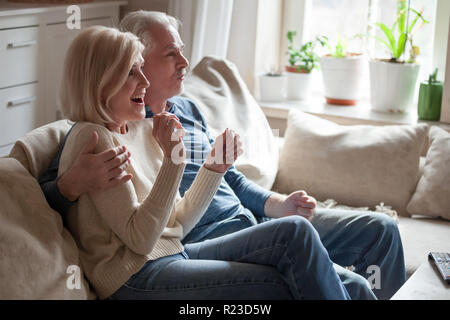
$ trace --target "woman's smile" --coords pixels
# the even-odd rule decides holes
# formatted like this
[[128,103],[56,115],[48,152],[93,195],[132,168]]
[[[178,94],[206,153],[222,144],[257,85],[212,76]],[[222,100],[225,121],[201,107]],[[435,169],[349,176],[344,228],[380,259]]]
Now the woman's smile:
[[145,89],[139,93],[134,94],[130,99],[132,103],[132,104],[136,105],[140,107],[144,107],[144,101],[145,93],[146,93]]

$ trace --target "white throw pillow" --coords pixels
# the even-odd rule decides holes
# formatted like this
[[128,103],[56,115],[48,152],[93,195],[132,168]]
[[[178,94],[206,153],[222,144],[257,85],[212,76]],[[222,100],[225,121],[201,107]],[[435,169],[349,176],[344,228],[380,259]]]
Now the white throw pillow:
[[274,187],[278,192],[289,193],[301,188],[321,202],[331,198],[342,204],[359,207],[364,206],[374,207],[382,202],[386,205],[391,206],[401,215],[406,215],[406,206],[414,191],[419,177],[419,164],[421,151],[426,140],[428,129],[427,124],[411,125],[373,126],[366,125],[350,126],[344,126],[292,109],[289,114],[284,146],[280,157],[279,170]]
[[78,249],[74,240],[68,231],[63,227],[62,220],[58,213],[50,208],[37,181],[15,158],[0,158],[0,236],[0,299],[91,299],[95,297],[83,275],[80,263]]
[[436,217],[441,217],[450,220],[450,134],[439,127],[433,126],[430,130],[430,146],[426,158],[423,174],[420,179],[415,192],[407,207],[408,213]]
[[235,130],[240,136],[243,144],[244,154],[238,158],[235,164],[236,168],[247,177],[266,189],[271,189],[277,173],[279,156],[278,146],[267,120],[261,109],[251,94],[240,76],[236,66],[228,61],[212,57],[205,57],[195,67],[185,81],[185,89],[182,95],[192,100],[197,104],[206,120],[207,125],[214,139],[227,128]]

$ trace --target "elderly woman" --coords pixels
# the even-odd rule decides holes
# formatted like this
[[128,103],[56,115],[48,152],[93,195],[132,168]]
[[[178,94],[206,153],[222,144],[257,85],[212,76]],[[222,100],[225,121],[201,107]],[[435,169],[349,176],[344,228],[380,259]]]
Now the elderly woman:
[[67,214],[67,224],[79,247],[82,266],[89,281],[100,298],[125,299],[301,299],[348,299],[349,295],[336,273],[325,249],[312,225],[303,217],[295,216],[274,220],[228,235],[200,243],[182,245],[180,240],[193,228],[207,208],[224,174],[241,153],[239,137],[229,129],[217,138],[211,153],[190,188],[181,199],[178,190],[185,164],[182,126],[175,115],[165,112],[145,121],[143,97],[149,84],[141,70],[144,62],[142,56],[143,46],[134,35],[103,27],[92,27],[82,31],[70,46],[66,57],[61,94],[62,105],[67,116],[76,122],[67,138],[60,160],[59,176],[69,169],[87,141],[98,134],[97,153],[124,144],[133,156],[123,174],[132,177],[127,183],[111,188],[83,194]]

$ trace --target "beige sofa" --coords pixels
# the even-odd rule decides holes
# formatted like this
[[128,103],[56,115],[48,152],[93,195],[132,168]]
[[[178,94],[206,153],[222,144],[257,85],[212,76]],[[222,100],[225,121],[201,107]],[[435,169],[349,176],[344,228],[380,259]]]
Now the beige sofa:
[[[295,139],[298,130],[327,127],[329,123],[316,124],[317,119],[295,113],[289,116],[294,119],[305,116],[300,125],[290,121],[284,138],[277,139],[258,105],[248,91],[233,63],[209,57],[203,60],[192,71],[186,82],[184,95],[196,101],[205,117],[214,137],[227,127],[237,130],[243,138],[245,153],[235,165],[248,177],[264,187],[286,193],[298,189],[304,189],[317,198],[320,206],[340,208],[345,205],[350,209],[383,211],[397,219],[402,237],[408,276],[424,261],[429,251],[450,251],[450,222],[441,218],[409,217],[405,208],[389,207],[390,202],[376,197],[379,190],[366,191],[371,185],[370,181],[365,185],[366,200],[358,195],[359,187],[352,191],[346,201],[342,201],[342,195],[334,189],[329,190],[326,185],[316,191],[315,179],[309,182],[286,174],[286,168],[294,168],[299,172],[306,167],[307,161],[314,161],[318,166],[315,176],[319,177],[319,173],[329,171],[332,166],[326,165],[314,158],[307,159],[300,153],[295,153],[305,161],[288,160],[294,144],[307,138],[300,136]],[[96,297],[83,275],[77,246],[69,231],[64,228],[60,215],[49,207],[36,180],[48,166],[65,134],[70,127],[70,121],[61,120],[34,130],[17,141],[9,157],[0,158],[0,299],[92,299]],[[402,149],[402,139],[414,146],[414,139],[428,138],[429,129],[420,127],[407,132],[401,131],[398,149]],[[417,160],[408,160],[413,171],[414,188],[407,196],[411,198],[426,166],[425,157],[419,167],[420,153]],[[339,158],[338,151],[345,147],[335,148],[336,144],[322,144],[314,148],[318,156],[327,158],[327,152],[334,150],[333,158]],[[310,134],[311,142],[318,137],[309,129],[301,134]],[[449,218],[450,208],[446,208],[445,217]],[[377,150],[381,163],[383,151]],[[380,174],[372,175],[374,182]],[[399,199],[406,194],[399,191]],[[343,130],[348,129],[339,127],[332,130]],[[379,141],[374,140],[372,144],[379,145]],[[349,172],[357,169],[354,164]],[[397,210],[403,213],[397,217]],[[357,150],[365,149],[358,145]],[[359,137],[358,141],[367,139]],[[421,147],[410,147],[415,150]],[[294,129],[289,131],[289,125]],[[377,166],[377,160],[372,166]]]

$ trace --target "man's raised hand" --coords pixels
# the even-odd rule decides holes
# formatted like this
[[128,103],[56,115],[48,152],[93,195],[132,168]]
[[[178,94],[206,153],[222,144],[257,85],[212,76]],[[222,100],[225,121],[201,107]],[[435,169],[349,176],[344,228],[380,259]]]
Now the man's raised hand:
[[240,136],[232,130],[227,128],[222,134],[217,137],[214,143],[213,147],[204,164],[204,166],[206,169],[220,173],[225,173],[233,164],[239,156],[243,154],[242,144],[240,140]]

